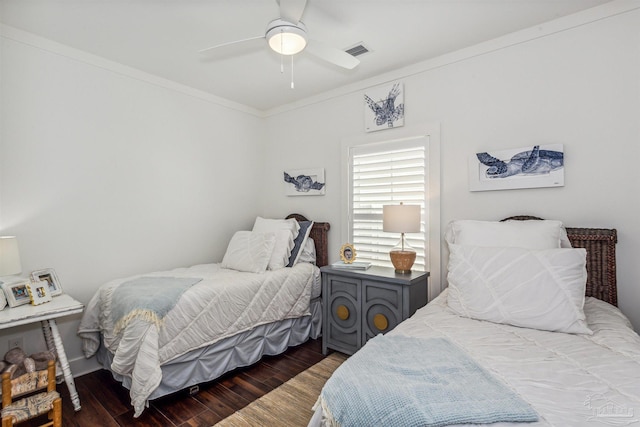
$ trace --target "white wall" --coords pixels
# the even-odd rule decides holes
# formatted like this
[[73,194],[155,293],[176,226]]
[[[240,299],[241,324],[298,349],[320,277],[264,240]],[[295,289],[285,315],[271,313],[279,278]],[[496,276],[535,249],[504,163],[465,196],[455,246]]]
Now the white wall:
[[[80,55],[68,56],[7,38],[2,38],[1,114],[3,122],[0,144],[0,234],[18,235],[24,274],[36,269],[54,267],[65,291],[86,304],[100,284],[112,279],[134,274],[220,260],[233,231],[251,226],[258,208],[256,200],[262,165],[261,156],[263,119],[152,83],[154,78],[118,72],[117,64],[112,67],[95,66],[91,58]],[[25,335],[25,347],[29,353],[45,346],[38,326],[30,328],[23,327],[0,334],[0,355],[7,345],[8,335]],[[81,364],[80,342],[76,337],[78,317],[60,320],[61,329],[69,358]],[[83,368],[74,367],[77,375]]]
[[[636,168],[640,153],[640,11],[636,10],[582,24],[540,37],[535,28],[528,39],[491,49],[484,46],[444,59],[432,61],[435,65],[417,73],[399,71],[385,77],[405,81],[405,124],[441,123],[441,229],[451,220],[465,218],[494,220],[516,214],[530,214],[564,221],[568,226],[618,228],[618,260],[619,305],[640,331],[640,273],[636,257],[640,250],[640,222],[637,218],[640,169]],[[331,222],[330,245],[332,260],[337,259],[340,245],[346,237],[346,228],[340,226],[342,211],[341,194],[346,184],[341,177],[341,140],[363,134],[363,90],[349,92],[268,117],[271,139],[266,164],[262,205],[267,214],[278,215],[291,210],[301,211],[313,219]],[[466,161],[469,155],[479,151],[507,149],[548,143],[563,143],[566,157],[565,187],[557,188],[479,192],[468,192]],[[327,194],[322,197],[285,198],[280,183],[282,170],[295,167],[326,168]]]
[[[441,125],[441,226],[456,218],[496,219],[523,213],[559,219],[572,226],[615,227],[619,231],[618,268],[620,306],[640,330],[640,272],[635,259],[640,250],[640,226],[636,217],[639,174],[637,168],[640,107],[640,11],[634,11],[538,37],[533,30],[530,39],[492,49],[470,49],[449,59],[437,59],[420,72],[401,70],[363,84],[264,118],[159,82],[152,76],[124,72],[103,62],[3,36],[0,67],[0,234],[18,234],[25,271],[54,266],[66,292],[86,303],[100,284],[111,279],[137,273],[220,259],[232,232],[250,226],[256,214],[278,217],[294,211],[332,224],[329,240],[333,262],[343,241],[341,151],[342,141],[363,136],[363,88],[399,78],[405,82],[407,127],[431,122]],[[466,158],[472,152],[527,146],[536,143],[563,143],[566,156],[566,186],[559,188],[470,193],[467,189]],[[281,186],[284,169],[325,167],[328,193],[320,197],[286,197]],[[85,369],[76,335],[78,317],[61,321],[61,329],[76,376]],[[0,334],[0,354],[6,346],[8,335],[25,335],[27,351],[43,347],[38,328],[22,328]]]

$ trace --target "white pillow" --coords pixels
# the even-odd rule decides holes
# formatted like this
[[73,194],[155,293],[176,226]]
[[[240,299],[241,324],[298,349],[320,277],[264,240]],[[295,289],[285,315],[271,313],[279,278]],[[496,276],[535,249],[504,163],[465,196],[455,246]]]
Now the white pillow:
[[445,233],[445,240],[450,244],[492,247],[521,247],[529,249],[535,249],[572,248],[562,222],[554,220],[527,220],[523,221],[513,220],[503,222],[495,221],[460,220],[450,222]]
[[245,272],[262,273],[266,270],[272,253],[275,242],[275,233],[271,232],[264,233],[245,231],[239,231],[234,234],[231,240],[221,263],[221,267]]
[[308,237],[301,251],[298,259],[298,263],[303,262],[310,263],[315,265],[316,261],[316,252],[314,240],[310,237]]
[[275,245],[270,258],[268,268],[272,270],[283,268],[288,264],[290,255],[294,245],[294,240],[298,234],[299,226],[297,220],[293,219],[266,219],[261,217],[257,217],[253,227],[253,231],[258,232],[272,232],[276,233]]
[[587,275],[585,249],[564,249],[529,250],[523,248],[467,246],[452,244],[450,250],[448,280],[449,284],[448,307],[460,316],[535,329],[572,333],[591,334],[583,311]]

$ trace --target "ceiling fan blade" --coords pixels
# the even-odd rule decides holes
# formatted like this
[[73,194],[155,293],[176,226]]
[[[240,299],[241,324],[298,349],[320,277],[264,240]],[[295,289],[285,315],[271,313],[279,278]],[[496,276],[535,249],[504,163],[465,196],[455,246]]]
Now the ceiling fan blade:
[[204,54],[212,53],[214,52],[222,54],[231,52],[231,50],[235,50],[242,51],[244,47],[246,49],[250,49],[258,46],[263,47],[264,45],[265,36],[258,36],[249,38],[225,43],[206,48],[198,51],[199,53]]
[[280,15],[281,19],[290,22],[294,24],[298,24],[304,12],[306,6],[307,0],[277,0],[279,4],[280,8]]
[[306,46],[305,51],[321,59],[346,69],[352,69],[359,65],[360,61],[351,55],[337,48],[327,46],[314,40],[310,40]]

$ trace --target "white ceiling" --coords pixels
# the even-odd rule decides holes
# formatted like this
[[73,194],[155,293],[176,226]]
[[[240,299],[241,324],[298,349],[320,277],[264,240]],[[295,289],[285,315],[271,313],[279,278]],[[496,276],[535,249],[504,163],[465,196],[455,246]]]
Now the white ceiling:
[[275,0],[0,0],[0,19],[2,23],[105,58],[260,110],[267,110],[466,47],[605,3],[611,0],[309,0],[302,20],[307,25],[309,38],[343,49],[361,42],[372,51],[359,57],[361,64],[354,70],[345,70],[321,61],[304,52],[294,57],[294,73],[295,89],[290,89],[290,59],[285,60],[285,74],[280,73],[280,57],[264,45],[256,50],[239,49],[236,55],[202,56],[198,50],[225,42],[263,35],[268,22],[278,17],[278,5]]

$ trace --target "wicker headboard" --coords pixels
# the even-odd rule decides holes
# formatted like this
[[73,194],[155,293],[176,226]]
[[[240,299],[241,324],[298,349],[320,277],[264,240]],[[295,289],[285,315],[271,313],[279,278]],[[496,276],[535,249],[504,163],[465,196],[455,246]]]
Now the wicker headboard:
[[[586,296],[594,297],[617,306],[617,290],[615,245],[617,241],[617,229],[581,228],[566,227],[568,237],[573,247],[578,248],[585,248],[587,252],[587,259],[586,263],[588,276],[586,286]],[[541,218],[530,216],[514,216],[502,220],[540,220]]]
[[[316,266],[321,267],[327,265],[329,257],[328,254],[328,237],[327,235],[330,228],[330,224],[326,222],[314,222],[312,229],[309,236],[314,240],[316,251]],[[308,221],[308,219],[302,215],[294,213],[287,216],[286,219],[294,218],[298,221]]]

